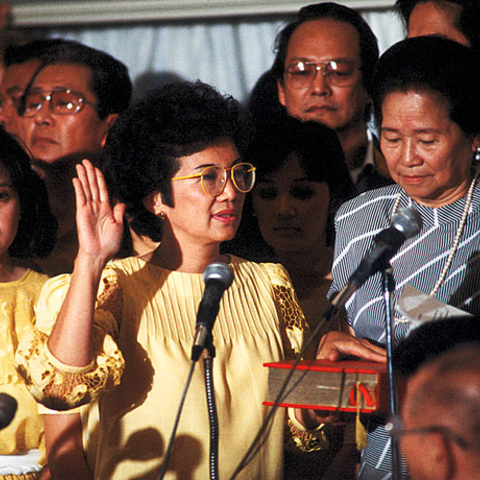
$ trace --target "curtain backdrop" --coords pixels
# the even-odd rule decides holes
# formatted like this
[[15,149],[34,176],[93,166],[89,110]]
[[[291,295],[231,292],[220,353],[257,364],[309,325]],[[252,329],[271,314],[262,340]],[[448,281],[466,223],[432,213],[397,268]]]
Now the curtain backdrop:
[[[34,32],[51,37],[58,36],[79,41],[95,48],[106,51],[126,64],[135,86],[135,94],[137,98],[149,89],[175,78],[180,78],[193,81],[199,79],[244,102],[248,99],[248,94],[261,74],[271,66],[274,58],[274,46],[276,34],[290,18],[283,16],[263,17],[238,17],[229,19],[194,21],[180,21],[150,24],[144,24],[78,27],[44,30]],[[382,10],[377,12],[361,12],[378,38],[381,52],[405,36],[403,27],[398,17],[391,11]]]

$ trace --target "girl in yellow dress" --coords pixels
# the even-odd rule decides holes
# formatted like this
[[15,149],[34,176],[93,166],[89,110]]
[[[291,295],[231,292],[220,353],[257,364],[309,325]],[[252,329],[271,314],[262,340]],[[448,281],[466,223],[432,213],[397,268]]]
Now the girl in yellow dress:
[[14,402],[11,397],[17,401],[17,407],[13,420],[0,431],[0,479],[31,480],[50,478],[47,469],[43,468],[44,458],[44,433],[43,420],[37,412],[37,404],[27,390],[23,380],[18,374],[14,365],[14,355],[16,347],[27,331],[32,330],[35,316],[35,308],[40,291],[47,277],[27,267],[24,259],[47,256],[55,244],[56,222],[49,209],[47,194],[39,177],[31,170],[29,158],[19,145],[4,131],[0,129],[0,393],[7,395],[2,397],[11,400],[13,407],[8,411],[8,402],[0,406],[0,414],[5,417],[14,413]]

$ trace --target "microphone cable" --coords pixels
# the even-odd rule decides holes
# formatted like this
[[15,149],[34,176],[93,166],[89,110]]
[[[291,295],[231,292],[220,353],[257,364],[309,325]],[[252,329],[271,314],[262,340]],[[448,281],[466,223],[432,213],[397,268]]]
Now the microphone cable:
[[[271,407],[270,411],[260,427],[250,446],[232,475],[229,480],[234,480],[238,475],[253,459],[258,453],[260,449],[264,444],[266,440],[266,435],[270,429],[272,420],[274,415],[277,411],[281,402],[284,397],[289,383],[299,363],[305,354],[314,343],[321,330],[324,325],[324,322],[320,322],[315,328],[310,337],[296,356],[294,362],[285,379]],[[309,360],[312,364],[315,360],[315,358]],[[335,312],[332,318],[334,318],[338,312]],[[321,317],[325,318],[325,314]],[[306,369],[305,374],[308,373]]]
[[171,454],[176,433],[178,427],[181,414],[186,398],[186,397],[191,381],[196,363],[192,361],[190,368],[187,378],[187,380],[184,388],[174,424],[165,455],[164,460],[160,474],[159,480],[163,480],[164,477],[167,470],[168,464]]

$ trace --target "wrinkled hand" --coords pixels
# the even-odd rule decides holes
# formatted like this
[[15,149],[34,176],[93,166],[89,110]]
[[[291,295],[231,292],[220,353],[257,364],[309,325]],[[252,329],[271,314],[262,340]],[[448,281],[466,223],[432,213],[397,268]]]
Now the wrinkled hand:
[[386,351],[381,347],[375,345],[365,339],[358,338],[347,333],[337,331],[333,331],[326,334],[321,338],[317,352],[317,359],[326,359],[332,361],[337,361],[347,356],[352,355],[361,359],[382,363],[386,363]]
[[[333,331],[326,334],[321,338],[317,352],[316,359],[324,359],[332,361],[337,361],[347,356],[354,356],[366,360],[383,363],[386,363],[386,351],[382,348],[373,344],[365,339],[358,338],[348,333],[337,331]],[[304,426],[311,427],[319,424],[342,425],[347,423],[352,419],[339,412],[329,412],[320,410],[306,409],[301,411],[297,410],[296,413],[297,418]]]
[[103,175],[100,170],[92,165],[90,161],[84,159],[82,163],[76,166],[78,178],[73,179],[76,198],[76,217],[79,242],[79,255],[92,256],[106,263],[120,248],[123,232],[123,217],[125,209],[125,204],[116,204],[112,209]]

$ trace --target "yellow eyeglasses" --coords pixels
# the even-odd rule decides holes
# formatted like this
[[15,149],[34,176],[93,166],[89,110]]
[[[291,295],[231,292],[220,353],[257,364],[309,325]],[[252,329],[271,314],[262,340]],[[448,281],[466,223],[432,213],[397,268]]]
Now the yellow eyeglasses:
[[203,191],[208,195],[217,196],[221,194],[224,190],[228,179],[227,172],[230,172],[230,177],[234,186],[239,192],[246,193],[251,191],[255,182],[255,172],[256,168],[250,163],[239,163],[230,168],[226,168],[219,166],[209,166],[205,168],[199,173],[191,175],[171,178],[172,181],[196,178],[200,178]]

